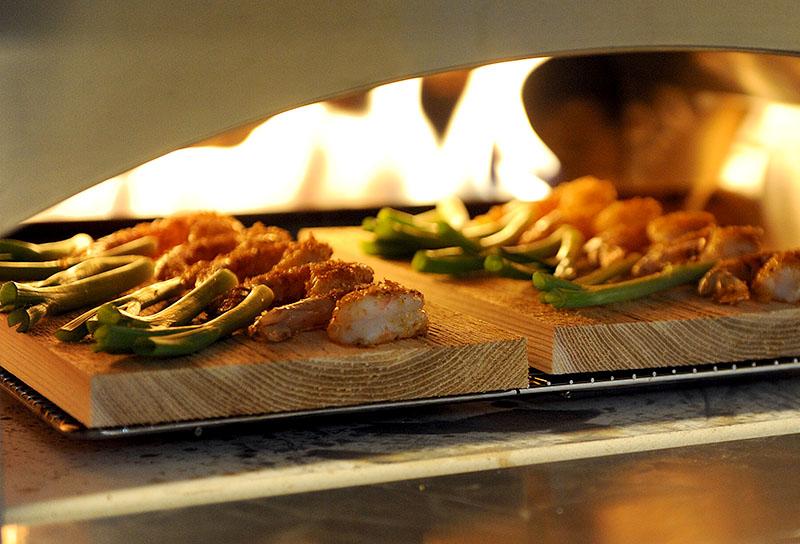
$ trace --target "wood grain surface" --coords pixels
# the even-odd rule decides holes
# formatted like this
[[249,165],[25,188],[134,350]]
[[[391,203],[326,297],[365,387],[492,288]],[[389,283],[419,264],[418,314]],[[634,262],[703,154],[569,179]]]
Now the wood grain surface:
[[88,344],[62,344],[51,335],[68,317],[49,320],[30,334],[20,334],[0,324],[0,357],[1,365],[90,428],[153,423],[253,414],[273,413],[524,388],[528,386],[528,370],[524,339],[483,321],[466,316],[430,301],[426,306],[431,322],[427,337],[403,340],[369,349],[337,345],[328,340],[324,331],[311,331],[279,344],[260,343],[243,336],[233,337],[192,356],[161,360],[130,356],[117,356],[92,352]]
[[790,304],[746,302],[736,306],[720,305],[696,295],[690,286],[639,300],[602,307],[573,310],[557,310],[538,301],[537,293],[528,281],[488,277],[461,278],[415,273],[406,262],[381,260],[360,253],[358,243],[370,235],[357,228],[348,229],[315,229],[312,234],[334,246],[336,255],[346,259],[361,260],[376,269],[376,279],[386,275],[421,290],[427,298],[463,316],[487,321],[510,334],[526,337],[530,365],[550,373],[570,373],[738,361],[800,354],[800,307]]

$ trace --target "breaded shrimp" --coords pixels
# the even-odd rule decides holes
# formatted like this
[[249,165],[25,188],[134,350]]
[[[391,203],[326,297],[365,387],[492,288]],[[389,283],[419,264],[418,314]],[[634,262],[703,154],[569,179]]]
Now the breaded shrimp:
[[616,228],[622,225],[639,228],[646,230],[647,225],[663,213],[662,205],[655,199],[648,197],[637,197],[614,202],[605,207],[593,220],[594,231],[599,233]]
[[757,273],[752,286],[754,294],[762,301],[776,300],[793,303],[800,301],[800,250],[795,250],[775,253],[763,266]]
[[756,253],[761,250],[764,231],[760,227],[746,226],[729,226],[725,227],[714,227],[707,238],[705,245],[699,257],[700,260],[726,259]]
[[332,318],[327,328],[329,339],[344,344],[369,346],[404,338],[409,338],[423,334],[427,331],[428,318],[423,308],[424,302],[423,296],[419,291],[408,289],[392,281],[384,280],[383,282],[349,293],[339,300],[333,312]]
[[155,220],[151,222],[138,224],[133,227],[119,230],[109,235],[99,239],[86,250],[86,255],[94,255],[106,250],[145,236],[153,236],[158,240],[158,244],[155,257],[160,256],[171,248],[190,240],[201,238],[206,236],[240,232],[245,228],[239,221],[232,217],[211,212],[196,212],[176,215]]
[[669,264],[675,264],[687,262],[696,259],[703,249],[706,243],[706,238],[711,230],[697,231],[690,232],[669,242],[664,242],[651,245],[649,249],[633,267],[631,271],[633,276],[643,276],[661,271]]
[[[369,266],[358,263],[351,263],[335,260],[307,264],[279,272],[264,282],[275,290],[274,284],[278,284],[278,293],[285,299],[287,290],[291,290],[291,286],[281,285],[280,278],[288,278],[286,272],[307,271],[307,278],[304,285],[305,299],[275,308],[263,313],[249,331],[252,336],[275,342],[284,340],[303,330],[309,330],[326,326],[330,320],[337,300],[353,290],[367,287],[373,280],[373,271]],[[297,286],[298,281],[287,280],[287,283]]]
[[371,267],[361,263],[337,261],[336,259],[310,264],[310,276],[306,283],[306,296],[310,297],[327,295],[332,292],[344,290],[352,290],[355,286],[363,284],[372,284],[374,273]]
[[608,206],[598,214],[593,223],[593,227],[597,235],[586,243],[585,250],[590,262],[596,266],[604,267],[632,252],[643,252],[649,244],[649,240],[646,230],[648,223],[662,214],[662,208],[659,202],[654,199],[649,198],[633,198],[615,202]]
[[611,182],[603,180],[590,176],[586,176],[558,185],[547,200],[548,208],[552,208],[552,202],[557,203],[555,208],[551,209],[537,220],[534,225],[524,232],[520,237],[519,243],[526,243],[534,241],[553,232],[560,225],[569,224],[580,230],[586,238],[594,234],[593,222],[596,215],[602,210],[616,200],[617,195],[616,190]]
[[713,300],[720,303],[731,304],[750,299],[750,285],[759,270],[772,255],[772,253],[757,253],[726,259],[721,261],[705,274],[698,284],[698,293],[703,296],[711,296]]
[[[229,231],[218,234],[204,236],[198,236],[200,232],[210,233],[209,228],[203,227],[193,231],[188,240],[174,247],[158,259],[156,266],[156,278],[161,279],[168,279],[174,277],[186,275],[187,285],[191,285],[194,280],[201,275],[205,278],[204,269],[212,266],[212,261],[218,257],[226,255],[240,247],[268,244],[291,240],[291,234],[287,231],[278,227],[265,226],[259,222],[246,229]],[[188,271],[191,266],[192,270]]]
[[702,230],[715,225],[716,221],[715,217],[711,213],[703,211],[677,211],[653,219],[647,226],[647,234],[652,243],[668,243],[686,236],[690,233]]
[[293,303],[275,308],[261,314],[248,329],[248,334],[255,339],[271,342],[280,342],[288,339],[302,331],[324,328],[330,320],[336,304],[336,297],[328,295],[327,296],[307,298]]

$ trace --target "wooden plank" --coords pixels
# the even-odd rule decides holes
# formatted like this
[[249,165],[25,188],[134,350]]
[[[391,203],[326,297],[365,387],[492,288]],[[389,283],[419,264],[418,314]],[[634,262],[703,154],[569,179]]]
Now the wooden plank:
[[405,262],[384,260],[362,254],[357,243],[370,235],[356,228],[348,229],[315,229],[314,236],[334,245],[336,255],[343,259],[360,260],[375,268],[377,278],[386,274],[420,290],[430,299],[456,312],[492,323],[508,333],[527,337],[529,365],[551,373],[565,373],[644,368],[746,360],[799,355],[800,351],[800,307],[788,304],[747,302],[736,306],[720,305],[696,295],[690,286],[640,300],[603,307],[575,310],[557,310],[538,301],[537,293],[527,281],[483,277],[454,279],[443,276],[415,273]]
[[432,324],[426,338],[409,339],[369,349],[337,345],[329,341],[323,331],[308,332],[281,344],[260,343],[238,335],[193,356],[161,360],[93,353],[87,344],[61,344],[51,333],[68,318],[50,320],[32,334],[19,334],[5,326],[0,326],[0,358],[3,366],[87,426],[98,427],[154,423],[251,414],[272,413],[523,388],[528,386],[525,340],[480,320],[456,313],[431,301],[426,307]]

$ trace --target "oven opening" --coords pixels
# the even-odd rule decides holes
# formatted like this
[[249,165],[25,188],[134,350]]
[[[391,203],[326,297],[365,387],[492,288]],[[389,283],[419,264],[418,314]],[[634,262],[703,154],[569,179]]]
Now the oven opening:
[[620,196],[654,196],[671,208],[708,209],[724,224],[763,225],[773,247],[791,247],[800,243],[798,167],[794,159],[800,141],[795,128],[800,121],[799,62],[795,57],[740,52],[708,51],[631,53],[515,60],[389,83],[346,96],[297,108],[244,126],[155,159],[81,193],[32,218],[32,222],[155,217],[186,210],[211,209],[226,213],[250,214],[367,209],[382,206],[429,206],[452,194],[475,206],[510,200],[540,200],[558,183],[589,174],[613,181]]

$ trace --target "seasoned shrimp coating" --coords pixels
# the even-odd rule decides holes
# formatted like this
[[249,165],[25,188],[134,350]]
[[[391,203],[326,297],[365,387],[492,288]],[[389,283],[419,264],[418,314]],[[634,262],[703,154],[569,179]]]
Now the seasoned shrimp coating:
[[242,281],[247,278],[269,270],[279,262],[282,256],[292,242],[281,240],[277,241],[270,237],[257,237],[246,239],[230,252],[220,255],[209,261],[199,261],[186,269],[182,275],[183,283],[190,286],[206,278],[215,272],[223,268],[229,269]]
[[709,230],[688,233],[683,236],[668,242],[653,244],[631,270],[632,276],[641,276],[659,272],[664,269],[667,265],[687,262],[696,259],[705,246]]
[[761,250],[764,231],[760,227],[746,226],[730,226],[726,227],[714,227],[707,238],[704,248],[699,257],[702,260],[726,259],[756,253]]
[[593,221],[593,229],[599,233],[617,228],[622,225],[646,231],[647,224],[661,215],[663,211],[661,204],[655,199],[648,197],[637,197],[618,201],[610,204],[597,214]]
[[596,216],[604,209],[615,201],[617,197],[616,190],[611,182],[590,176],[586,176],[560,185],[554,191],[559,199],[557,209],[561,216],[560,224],[570,224],[582,231],[586,237],[594,234],[593,223]]
[[718,303],[731,304],[750,299],[750,285],[758,271],[772,255],[771,253],[756,253],[722,260],[706,273],[698,285],[698,293],[703,296],[710,296]]
[[423,295],[418,291],[409,289],[389,280],[385,280],[378,284],[374,284],[364,289],[354,291],[341,298],[334,309],[332,318],[327,328],[328,337],[341,344],[369,346],[404,338],[409,338],[423,334],[427,331],[428,317],[423,308],[424,302]]
[[[215,258],[229,253],[243,244],[260,243],[267,243],[273,241],[288,241],[292,239],[289,231],[276,227],[267,227],[259,222],[246,229],[233,229],[212,234],[217,228],[207,224],[191,231],[189,238],[184,242],[174,247],[160,257],[156,264],[156,277],[162,280],[187,274],[187,277],[196,278]],[[194,268],[191,273],[186,273],[190,267]]]
[[335,291],[351,290],[356,286],[362,284],[372,284],[374,272],[371,267],[361,263],[344,262],[337,259],[310,264],[310,276],[306,283],[306,297],[323,296]]
[[189,266],[200,261],[209,261],[219,255],[232,251],[240,242],[239,236],[235,234],[221,234],[214,236],[187,241],[172,248],[161,256],[156,263],[155,274],[156,278],[162,280],[182,275]]
[[685,236],[690,233],[703,230],[713,226],[717,223],[713,214],[703,211],[677,211],[656,218],[649,222],[647,226],[647,234],[652,243],[669,243]]
[[306,298],[296,302],[269,310],[261,314],[253,324],[248,329],[248,334],[254,338],[271,342],[280,342],[290,338],[299,332],[323,328],[327,325],[330,320],[336,304],[336,297],[331,295],[326,296]]
[[[310,236],[304,240],[296,242],[289,246],[281,257],[280,261],[274,266],[278,269],[286,269],[305,264],[314,262],[325,261],[331,257],[333,250],[327,243],[318,241],[312,236]],[[248,276],[253,276],[257,274],[251,274]]]
[[754,294],[762,301],[776,300],[793,303],[800,301],[800,250],[794,250],[775,253],[757,273],[752,286]]
[[649,198],[633,198],[612,203],[599,213],[594,220],[593,227],[598,234],[587,242],[584,248],[590,263],[596,266],[604,267],[634,252],[643,252],[650,243],[646,230],[648,223],[662,213],[662,208],[659,202],[654,199]]
[[[262,281],[268,285],[284,300],[292,298],[297,301],[264,312],[249,330],[251,336],[273,342],[282,341],[301,331],[325,327],[331,319],[337,300],[353,290],[367,287],[373,280],[373,271],[368,265],[332,260],[306,264],[286,270],[276,270]],[[298,288],[305,277],[302,291]]]
[[201,238],[206,236],[240,232],[244,227],[239,221],[232,217],[211,212],[197,212],[181,214],[155,220],[151,222],[138,224],[133,227],[119,230],[109,235],[99,239],[87,249],[87,255],[94,255],[106,250],[145,236],[152,236],[159,240],[155,256],[160,256],[171,248],[190,240]]
[[594,235],[593,221],[598,213],[616,200],[617,196],[616,190],[611,182],[603,180],[590,176],[586,176],[560,184],[555,188],[550,196],[542,202],[540,209],[542,213],[533,225],[520,235],[519,243],[526,243],[535,241],[553,232],[561,225],[569,224],[581,231],[584,236],[588,237]]
[[[267,271],[245,278],[242,287],[230,291],[222,298],[212,303],[211,312],[220,313],[234,307],[245,298],[250,288],[256,285],[266,285],[274,292],[273,305],[282,305],[296,301],[309,296],[308,281],[318,275],[321,279],[317,281],[325,281],[324,276],[326,271],[331,272],[337,266],[344,267],[349,264],[338,261],[326,261],[332,253],[331,247],[311,237],[301,242],[292,242],[287,245],[276,263],[272,258],[273,265]],[[371,282],[372,269],[369,269],[369,279],[366,283]],[[345,278],[341,276],[339,282],[344,282]],[[340,264],[328,264],[328,262]]]

